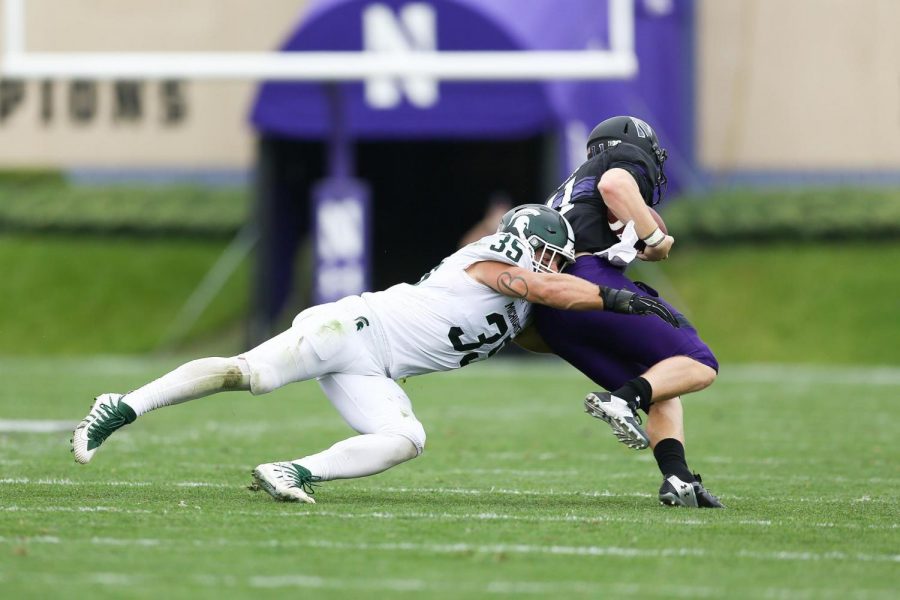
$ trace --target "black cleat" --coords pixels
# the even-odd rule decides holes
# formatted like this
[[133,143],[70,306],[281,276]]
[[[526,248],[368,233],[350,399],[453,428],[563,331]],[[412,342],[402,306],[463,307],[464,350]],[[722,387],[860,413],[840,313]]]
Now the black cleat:
[[685,482],[675,475],[666,476],[659,491],[659,499],[662,504],[670,506],[680,506],[700,508],[726,508],[723,504],[702,485],[702,480],[699,474],[695,474],[696,482]]

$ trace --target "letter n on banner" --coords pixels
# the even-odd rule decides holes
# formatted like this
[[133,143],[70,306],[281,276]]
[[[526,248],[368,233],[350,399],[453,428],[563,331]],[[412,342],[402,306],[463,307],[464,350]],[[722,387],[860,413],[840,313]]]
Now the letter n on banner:
[[312,207],[314,230],[315,266],[313,300],[316,304],[334,301],[349,295],[359,294],[370,289],[371,277],[370,245],[371,237],[370,193],[368,188],[362,181],[348,178],[329,178],[319,182],[314,186]]

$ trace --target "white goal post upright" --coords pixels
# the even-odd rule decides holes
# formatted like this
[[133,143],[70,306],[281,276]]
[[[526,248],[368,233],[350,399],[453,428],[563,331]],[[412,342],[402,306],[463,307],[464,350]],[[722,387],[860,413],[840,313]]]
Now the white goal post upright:
[[4,0],[3,58],[10,56],[15,57],[24,53],[25,47],[25,41],[24,0]]
[[637,73],[638,65],[634,49],[634,0],[609,0],[609,50],[509,51],[423,51],[395,54],[387,52],[30,52],[25,47],[25,0],[4,0],[4,31],[3,54],[0,58],[0,76],[27,79],[55,78],[122,79],[254,80],[289,81],[338,81],[361,80],[374,77],[405,77],[428,76],[444,81],[574,80],[620,79],[632,77]]

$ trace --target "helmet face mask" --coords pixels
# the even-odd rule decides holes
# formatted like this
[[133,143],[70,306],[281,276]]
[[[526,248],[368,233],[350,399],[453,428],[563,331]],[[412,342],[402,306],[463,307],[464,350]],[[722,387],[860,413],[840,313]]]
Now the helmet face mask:
[[588,158],[592,158],[600,153],[621,143],[631,144],[639,148],[652,158],[656,167],[656,171],[651,178],[654,179],[655,191],[652,198],[646,201],[651,206],[657,204],[662,200],[667,180],[663,167],[668,155],[667,151],[660,146],[658,138],[653,129],[644,121],[636,117],[628,116],[618,116],[604,120],[593,129],[588,139],[587,148]]
[[512,208],[502,217],[497,231],[514,235],[527,245],[530,250],[532,258],[532,269],[536,272],[557,272],[565,266],[560,264],[557,270],[553,268],[559,264],[561,258],[566,265],[574,262],[574,234],[570,224],[560,213],[542,204],[528,204]]

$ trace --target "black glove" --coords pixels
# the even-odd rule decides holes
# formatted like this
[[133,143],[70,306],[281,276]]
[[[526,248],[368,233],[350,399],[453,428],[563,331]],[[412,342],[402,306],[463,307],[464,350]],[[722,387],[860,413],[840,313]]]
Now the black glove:
[[680,324],[674,315],[663,303],[656,299],[648,296],[641,296],[630,291],[600,286],[600,295],[603,301],[604,309],[613,312],[639,315],[654,314],[675,328],[679,328]]

